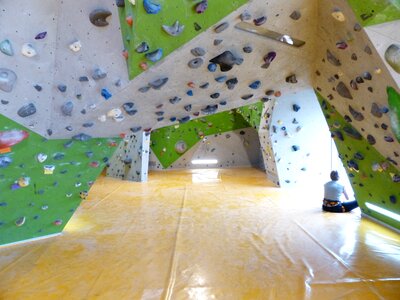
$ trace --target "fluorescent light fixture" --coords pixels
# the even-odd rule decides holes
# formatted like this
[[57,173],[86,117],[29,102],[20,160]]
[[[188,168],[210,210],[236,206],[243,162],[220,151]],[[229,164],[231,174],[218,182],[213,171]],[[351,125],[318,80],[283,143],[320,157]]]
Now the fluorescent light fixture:
[[217,164],[218,162],[218,160],[214,159],[196,159],[191,161],[191,163],[194,165],[200,165],[213,164]]
[[400,215],[389,211],[373,204],[367,202],[365,203],[368,208],[377,212],[381,214],[391,218],[399,222],[400,222]]

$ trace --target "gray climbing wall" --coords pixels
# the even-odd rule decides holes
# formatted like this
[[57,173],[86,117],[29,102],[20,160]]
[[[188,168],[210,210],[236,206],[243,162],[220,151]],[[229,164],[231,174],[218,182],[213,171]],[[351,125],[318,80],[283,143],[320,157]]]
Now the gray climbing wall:
[[108,165],[106,176],[127,180],[139,182],[143,182],[147,181],[148,175],[149,158],[150,138],[150,134],[145,132],[138,132],[138,133],[125,136],[125,137],[112,157]]
[[[167,169],[174,169],[185,168],[189,169],[200,168],[221,168],[244,167],[257,167],[261,164],[260,157],[260,145],[256,129],[251,128],[246,128],[238,130],[206,136],[198,143],[183,155]],[[161,170],[162,167],[157,158],[152,152],[150,158],[150,170]],[[217,160],[217,164],[202,164],[200,165],[192,164],[192,160],[206,160],[213,159]]]
[[[277,166],[277,170],[281,186],[286,187],[293,187],[297,186],[314,188],[321,187],[329,178],[329,174],[333,167],[337,168],[339,159],[336,147],[332,145],[330,132],[317,98],[313,90],[309,90],[284,96],[276,101],[272,116],[270,136]],[[343,174],[343,167],[339,163],[340,170]]]
[[[391,126],[388,104],[387,85],[399,90],[399,88],[376,49],[363,28],[358,23],[351,9],[345,0],[325,1],[319,1],[319,25],[317,51],[317,59],[315,85],[317,89],[352,126],[365,138],[369,139],[373,145],[384,157],[388,158],[396,168],[400,169],[400,160],[399,153],[400,145],[395,136]],[[333,13],[337,15],[343,15],[345,20],[341,21],[333,17]],[[392,39],[398,39],[398,33],[391,31],[396,37]]]

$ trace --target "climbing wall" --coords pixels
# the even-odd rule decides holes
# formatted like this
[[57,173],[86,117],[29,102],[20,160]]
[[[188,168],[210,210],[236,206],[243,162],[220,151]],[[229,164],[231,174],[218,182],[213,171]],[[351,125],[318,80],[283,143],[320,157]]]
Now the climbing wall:
[[[400,223],[367,207],[367,203],[372,204],[385,209],[390,212],[400,214],[400,173],[394,166],[371,145],[369,141],[362,136],[352,124],[346,121],[343,116],[335,110],[328,100],[319,97],[320,102],[337,146],[344,164],[357,200],[361,208],[362,212],[395,228],[400,229]],[[398,95],[398,100],[400,99],[400,95]]]
[[[314,91],[312,89],[284,96],[276,100],[272,115],[270,131],[270,137],[274,154],[280,185],[285,187],[298,186],[304,187],[308,186],[313,187],[320,187],[325,183],[325,179],[331,170],[332,151],[330,137],[328,128]],[[337,153],[335,150],[332,157],[337,158]]]
[[400,161],[399,152],[400,145],[396,134],[398,103],[389,104],[387,90],[388,86],[398,91],[398,86],[390,74],[380,56],[374,48],[367,35],[356,19],[351,9],[345,1],[320,2],[319,48],[316,70],[316,87],[323,97],[329,100],[335,108],[352,126],[358,130],[363,137],[368,139],[373,147],[391,162],[395,167],[399,168]]
[[139,132],[135,134],[130,134],[124,137],[117,149],[114,153],[108,165],[106,176],[127,180],[141,182],[147,181],[148,175],[149,157],[150,137],[150,133],[146,132]]
[[86,198],[92,185],[105,166],[120,140],[98,139],[87,140],[80,135],[73,139],[55,140],[49,140],[18,124],[7,118],[0,115],[0,245],[33,238],[44,236],[61,232],[79,205],[82,199]]
[[[382,56],[378,53],[359,20],[358,21],[346,1],[321,1],[319,7],[320,13],[318,37],[316,75],[315,82],[317,90],[325,100],[324,105],[327,119],[338,146],[340,155],[350,178],[356,197],[365,213],[399,229],[399,222],[367,209],[364,203],[369,202],[398,214],[399,173],[400,155],[399,134],[399,87],[388,69],[393,67],[383,61]],[[387,4],[388,9],[393,6]],[[387,1],[376,1],[382,3]]]

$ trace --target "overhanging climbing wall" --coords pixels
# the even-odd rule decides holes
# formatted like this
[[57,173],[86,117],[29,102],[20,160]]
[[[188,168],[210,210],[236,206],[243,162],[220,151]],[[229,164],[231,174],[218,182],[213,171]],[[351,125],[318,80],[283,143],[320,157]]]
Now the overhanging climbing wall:
[[399,175],[400,161],[400,148],[398,132],[399,122],[399,88],[359,22],[347,2],[337,0],[335,1],[320,1],[319,8],[320,13],[318,37],[318,47],[315,84],[318,91],[332,108],[327,109],[327,118],[337,142],[340,154],[352,182],[358,200],[362,206],[364,212],[395,227],[400,229],[400,223],[365,208],[365,203],[369,202],[391,211],[398,212]]

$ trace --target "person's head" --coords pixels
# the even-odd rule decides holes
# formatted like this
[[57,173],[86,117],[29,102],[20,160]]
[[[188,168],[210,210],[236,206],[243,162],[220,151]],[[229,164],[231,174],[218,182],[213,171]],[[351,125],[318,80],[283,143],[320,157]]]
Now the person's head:
[[338,181],[339,177],[339,175],[337,171],[333,171],[330,173],[330,177],[332,181]]

